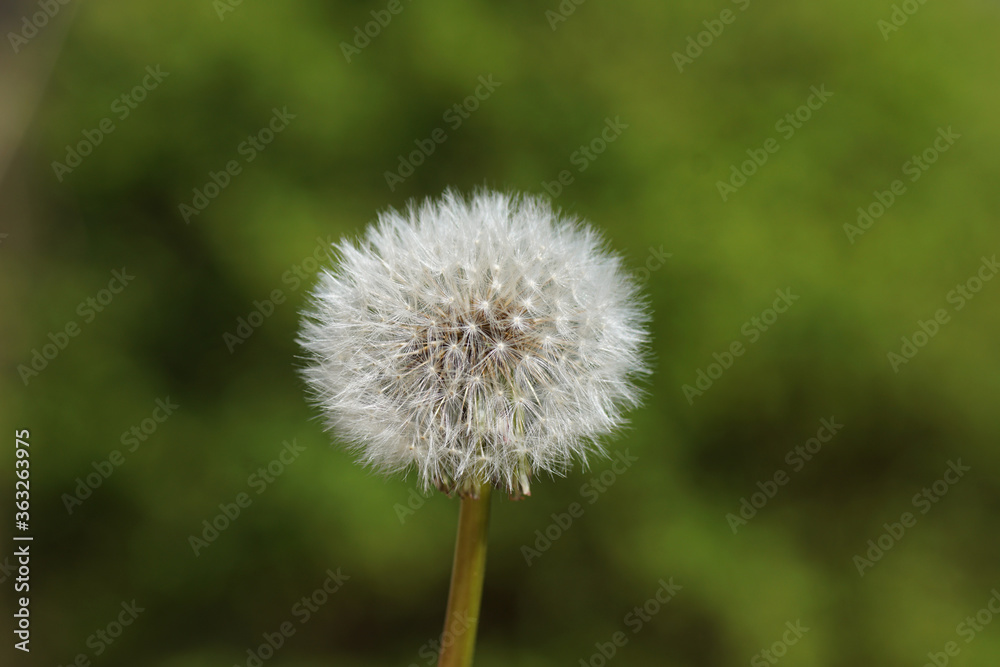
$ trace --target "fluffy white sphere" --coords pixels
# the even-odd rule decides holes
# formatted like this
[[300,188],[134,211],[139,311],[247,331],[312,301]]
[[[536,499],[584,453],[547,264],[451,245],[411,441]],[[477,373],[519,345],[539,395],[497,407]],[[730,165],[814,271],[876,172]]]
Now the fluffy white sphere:
[[529,478],[537,471],[563,473],[572,462],[602,448],[597,438],[623,425],[623,411],[638,403],[637,376],[646,372],[644,357],[648,318],[634,281],[623,271],[620,260],[589,225],[557,215],[545,199],[483,191],[467,200],[453,193],[409,207],[404,215],[392,210],[380,214],[361,241],[338,243],[339,265],[323,272],[303,321],[300,342],[310,356],[304,375],[333,432],[356,448],[365,463],[389,472],[415,467],[425,487],[433,484],[444,490],[468,492],[485,480],[515,496],[529,493]]

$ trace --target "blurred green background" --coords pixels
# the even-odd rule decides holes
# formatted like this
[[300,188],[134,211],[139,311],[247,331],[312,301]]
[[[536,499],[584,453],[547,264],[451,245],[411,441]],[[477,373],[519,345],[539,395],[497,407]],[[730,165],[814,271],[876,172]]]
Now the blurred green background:
[[[361,231],[378,210],[456,187],[466,192],[482,185],[549,195],[565,212],[592,220],[644,281],[653,311],[655,373],[630,428],[607,445],[638,460],[619,475],[601,459],[563,479],[539,479],[526,502],[495,502],[477,665],[700,665],[917,666],[934,658],[958,665],[992,665],[1000,659],[1000,626],[987,606],[1000,582],[998,426],[1000,281],[977,283],[1000,248],[999,4],[993,1],[791,3],[735,2],[409,2],[93,2],[65,4],[31,39],[18,40],[41,5],[23,2],[4,9],[4,180],[0,247],[4,498],[14,494],[14,429],[31,430],[32,653],[15,652],[7,629],[4,664],[116,666],[252,665],[266,634],[294,629],[264,665],[434,665],[430,643],[441,633],[458,505],[444,496],[419,497],[414,477],[386,480],[362,469],[325,434],[296,374],[298,315],[327,243]],[[12,507],[6,506],[0,537],[3,625],[13,625]],[[877,213],[898,178],[903,193],[861,234],[851,231],[861,206]],[[350,578],[306,616],[300,605],[338,571]],[[830,418],[844,426],[808,460],[797,453]],[[905,364],[891,363],[922,322],[934,333]],[[133,600],[143,611],[109,643],[100,638]],[[649,602],[669,578],[682,587],[666,605]],[[295,116],[263,146],[275,109]],[[776,289],[800,297],[774,320]],[[745,525],[735,522],[743,499],[762,505]],[[576,501],[584,512],[563,530],[556,520]],[[701,395],[691,394],[701,371],[716,377]],[[218,515],[242,498],[249,502],[232,521]],[[159,424],[156,400],[179,405]],[[113,270],[135,276],[120,291]],[[205,521],[225,527],[209,543]],[[971,470],[946,477],[950,460]]]

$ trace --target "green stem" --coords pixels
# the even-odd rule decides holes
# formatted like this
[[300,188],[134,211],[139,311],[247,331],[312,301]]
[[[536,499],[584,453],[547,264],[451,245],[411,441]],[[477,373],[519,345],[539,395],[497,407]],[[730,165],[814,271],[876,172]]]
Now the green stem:
[[478,489],[478,497],[462,497],[451,582],[444,627],[443,646],[438,667],[471,667],[473,658],[485,569],[491,488],[489,483],[482,483]]

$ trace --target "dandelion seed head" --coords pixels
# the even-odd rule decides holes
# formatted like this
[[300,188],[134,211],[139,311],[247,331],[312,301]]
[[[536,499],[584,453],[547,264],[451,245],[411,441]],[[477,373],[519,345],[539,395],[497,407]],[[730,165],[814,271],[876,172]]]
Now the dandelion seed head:
[[415,468],[424,486],[434,485],[449,491],[485,480],[513,495],[527,494],[530,476],[539,472],[563,474],[573,462],[603,450],[598,439],[624,425],[624,411],[638,404],[640,393],[635,381],[646,372],[647,315],[635,283],[590,225],[558,214],[545,199],[483,191],[467,199],[448,191],[441,198],[382,213],[360,241],[342,241],[337,247],[340,262],[322,273],[304,317],[299,341],[309,356],[303,374],[329,428],[359,453],[361,461],[387,473]]

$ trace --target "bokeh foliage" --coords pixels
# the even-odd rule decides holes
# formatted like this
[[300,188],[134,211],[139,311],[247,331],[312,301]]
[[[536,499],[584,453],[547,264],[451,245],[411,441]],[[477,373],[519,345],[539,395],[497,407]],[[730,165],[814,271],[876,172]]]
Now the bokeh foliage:
[[[653,312],[655,373],[630,429],[608,444],[640,459],[591,505],[580,489],[611,462],[535,484],[531,500],[496,502],[477,665],[576,665],[620,629],[630,637],[613,661],[633,665],[743,665],[799,618],[810,630],[784,660],[803,666],[917,665],[952,640],[962,648],[954,664],[995,664],[1000,654],[996,625],[963,642],[955,627],[986,604],[1000,579],[998,427],[1000,282],[990,282],[959,312],[945,298],[1000,249],[1000,127],[997,123],[1000,5],[987,1],[928,2],[885,41],[876,23],[892,15],[891,2],[789,3],[586,1],[553,30],[545,14],[557,3],[411,2],[349,63],[340,46],[384,4],[306,1],[241,4],[220,19],[210,0],[94,2],[81,5],[18,159],[20,215],[6,215],[0,265],[3,278],[5,375],[0,389],[7,427],[33,430],[35,664],[67,664],[84,652],[98,665],[245,665],[246,655],[337,567],[351,578],[266,664],[294,666],[430,664],[420,647],[440,633],[458,505],[435,495],[401,523],[398,508],[413,499],[414,478],[383,480],[355,465],[326,435],[304,398],[295,335],[307,287],[286,277],[325,241],[359,233],[378,209],[455,188],[490,186],[537,192],[566,168],[575,176],[555,203],[594,222],[637,271],[657,248],[673,256],[645,280]],[[136,279],[26,387],[16,370],[124,265]],[[973,469],[862,577],[852,560],[958,458]],[[845,427],[735,536],[726,518],[831,416]],[[170,74],[73,172],[57,182],[51,166],[156,64]],[[306,450],[197,558],[188,539],[293,439]],[[853,244],[843,228],[949,125],[962,137]],[[70,515],[62,498],[167,396],[181,407]],[[802,297],[691,405],[680,390],[733,342],[783,287]],[[716,185],[822,84],[834,95],[725,203]],[[297,117],[197,216],[185,223],[178,209],[284,106]],[[942,307],[952,319],[896,374],[885,356]],[[147,611],[97,658],[86,640],[134,597]],[[586,512],[529,567],[521,553],[570,503],[582,501]],[[736,19],[680,74],[672,55],[728,7]],[[231,353],[223,336],[276,288],[287,300]],[[392,191],[383,175],[440,126],[449,138]],[[670,577],[684,589],[636,634],[623,619]],[[608,117],[629,126],[583,173],[571,161],[572,153],[598,135]],[[455,130],[442,117],[490,74],[502,85]],[[3,488],[12,488],[12,454],[4,453]]]

